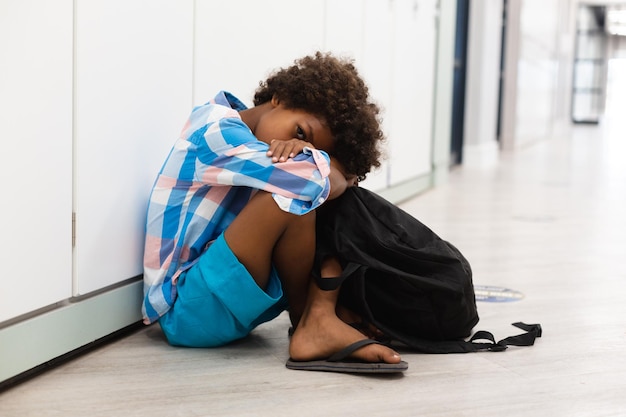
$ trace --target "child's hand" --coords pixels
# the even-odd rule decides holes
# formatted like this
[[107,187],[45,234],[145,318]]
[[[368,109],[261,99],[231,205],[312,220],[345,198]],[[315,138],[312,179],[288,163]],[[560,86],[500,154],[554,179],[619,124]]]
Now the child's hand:
[[308,147],[314,149],[313,145],[310,143],[296,138],[288,140],[272,140],[266,156],[272,157],[272,162],[285,162],[288,158],[292,158],[303,151],[304,147]]

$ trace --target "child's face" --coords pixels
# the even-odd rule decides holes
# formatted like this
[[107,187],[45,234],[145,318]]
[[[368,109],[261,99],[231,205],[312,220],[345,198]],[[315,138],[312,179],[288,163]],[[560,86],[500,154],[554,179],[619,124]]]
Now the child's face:
[[333,140],[331,132],[323,120],[314,115],[299,109],[289,109],[278,103],[260,117],[255,129],[254,133],[257,138],[262,141],[269,144],[273,140],[288,140],[296,138],[310,143],[317,149],[331,153],[333,149]]

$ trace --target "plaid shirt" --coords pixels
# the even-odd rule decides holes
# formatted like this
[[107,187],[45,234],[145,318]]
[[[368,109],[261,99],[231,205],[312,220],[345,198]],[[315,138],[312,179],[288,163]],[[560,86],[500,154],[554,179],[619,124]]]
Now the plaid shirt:
[[226,92],[221,92],[210,102],[193,110],[179,138],[175,143],[156,180],[151,194],[148,208],[144,260],[144,298],[142,313],[146,324],[154,322],[168,311],[176,299],[176,280],[180,273],[192,266],[203,252],[231,223],[257,190],[271,192],[280,209],[299,215],[307,213],[321,205],[327,199],[330,189],[328,178],[330,169],[329,158],[324,152],[307,148],[300,154],[286,162],[274,163],[266,156],[269,146],[257,139],[237,113],[246,108],[237,98]]

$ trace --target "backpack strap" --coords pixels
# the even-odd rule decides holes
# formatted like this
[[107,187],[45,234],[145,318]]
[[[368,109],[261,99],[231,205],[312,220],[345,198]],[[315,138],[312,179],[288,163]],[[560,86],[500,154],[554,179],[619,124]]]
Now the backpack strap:
[[[506,350],[508,346],[532,346],[537,338],[542,337],[542,329],[540,324],[526,324],[522,322],[517,322],[512,324],[512,325],[525,331],[525,333],[505,338],[496,343],[494,337],[490,332],[484,331],[478,331],[466,342],[476,345],[476,351],[485,350],[497,352]],[[477,343],[478,340],[486,340],[490,343]]]
[[343,268],[342,274],[337,277],[327,277],[323,278],[320,276],[319,267],[314,268],[313,275],[318,286],[321,290],[328,291],[335,290],[340,287],[344,280],[353,274],[361,266],[355,263],[347,262]]
[[[508,337],[497,342],[491,332],[485,331],[478,331],[468,340],[447,340],[439,341],[423,339],[409,336],[403,334],[399,334],[390,329],[380,328],[389,340],[385,341],[393,345],[396,340],[402,345],[397,348],[404,347],[418,352],[432,354],[465,353],[482,352],[486,351],[493,352],[500,352],[505,350],[510,346],[532,346],[537,338],[542,336],[542,329],[540,324],[526,324],[521,322],[517,322],[512,325],[526,331],[522,334]],[[377,324],[374,319],[374,324]]]

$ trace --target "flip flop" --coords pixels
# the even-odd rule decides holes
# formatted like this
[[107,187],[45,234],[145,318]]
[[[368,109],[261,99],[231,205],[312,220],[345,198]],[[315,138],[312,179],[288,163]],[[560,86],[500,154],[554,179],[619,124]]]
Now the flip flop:
[[367,345],[380,343],[371,339],[363,339],[352,344],[331,356],[325,360],[301,361],[296,361],[289,359],[286,364],[287,369],[314,371],[340,372],[345,373],[393,373],[406,371],[408,368],[408,363],[404,361],[394,364],[382,362],[362,362],[348,357],[355,351]]

